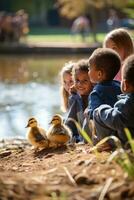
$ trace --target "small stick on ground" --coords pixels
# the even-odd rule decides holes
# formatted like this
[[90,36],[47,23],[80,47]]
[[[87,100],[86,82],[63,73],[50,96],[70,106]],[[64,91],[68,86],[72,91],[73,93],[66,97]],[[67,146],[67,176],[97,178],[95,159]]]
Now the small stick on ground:
[[66,167],[63,167],[63,168],[65,171],[70,181],[73,185],[73,186],[77,186],[77,184],[72,176],[69,171]]
[[106,182],[106,183],[103,188],[100,195],[98,200],[104,200],[104,198],[113,180],[113,178],[111,176]]

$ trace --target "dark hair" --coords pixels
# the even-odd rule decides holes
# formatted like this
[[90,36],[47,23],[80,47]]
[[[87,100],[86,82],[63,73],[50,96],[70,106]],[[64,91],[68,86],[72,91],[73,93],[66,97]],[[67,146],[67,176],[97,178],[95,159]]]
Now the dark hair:
[[119,56],[114,50],[106,48],[99,48],[95,50],[92,54],[89,59],[89,68],[90,66],[90,65],[94,65],[97,70],[104,71],[104,72],[106,76],[106,80],[113,80],[116,75],[120,69],[121,65],[121,61]]
[[123,65],[123,79],[126,79],[128,82],[129,83],[133,86],[134,86],[134,55],[132,55],[128,57],[125,61]]
[[77,70],[78,71],[87,72],[88,74],[88,68],[89,68],[88,64],[88,60],[86,58],[85,60],[83,59],[81,60],[79,60],[76,64],[75,62],[74,66],[72,70],[72,72],[73,78],[75,75]]

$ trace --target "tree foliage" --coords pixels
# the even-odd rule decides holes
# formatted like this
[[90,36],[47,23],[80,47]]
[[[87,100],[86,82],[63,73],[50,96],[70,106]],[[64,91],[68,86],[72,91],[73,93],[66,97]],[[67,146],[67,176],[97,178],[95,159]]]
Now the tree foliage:
[[126,13],[127,16],[131,18],[134,18],[134,0],[128,0],[128,2],[125,8],[123,9],[124,13]]
[[55,1],[53,0],[0,0],[0,4],[4,5],[6,11],[6,8],[8,8],[8,11],[13,12],[15,12],[21,9],[22,9],[26,10],[29,14],[41,13],[39,12],[44,10],[42,9],[48,9],[52,7]]
[[115,7],[120,8],[126,6],[129,0],[72,0],[57,0],[59,5],[61,15],[64,16],[68,18],[73,18],[83,14],[86,14],[93,9],[102,9],[104,7]]

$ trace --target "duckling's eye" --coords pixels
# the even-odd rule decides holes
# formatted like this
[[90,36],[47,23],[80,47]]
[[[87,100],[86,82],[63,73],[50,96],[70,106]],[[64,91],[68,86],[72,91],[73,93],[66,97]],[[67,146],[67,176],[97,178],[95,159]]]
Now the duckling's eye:
[[59,120],[59,118],[55,118],[53,119],[54,121]]
[[30,121],[29,124],[31,124],[37,121]]
[[30,122],[31,121],[35,121],[35,119],[34,118],[30,118],[29,121]]

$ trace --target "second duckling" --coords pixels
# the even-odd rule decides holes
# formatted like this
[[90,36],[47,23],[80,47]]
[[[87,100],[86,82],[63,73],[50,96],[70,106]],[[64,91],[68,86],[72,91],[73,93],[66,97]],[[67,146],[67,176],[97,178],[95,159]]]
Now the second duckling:
[[28,122],[27,126],[26,127],[26,128],[30,127],[29,128],[27,135],[27,138],[30,144],[34,146],[32,147],[34,147],[36,151],[39,150],[45,149],[48,148],[49,144],[49,142],[46,136],[46,132],[43,128],[39,126],[37,120],[33,117],[29,119]]
[[57,146],[61,146],[65,144],[71,140],[72,139],[72,135],[71,131],[67,126],[63,124],[63,120],[61,116],[59,114],[55,114],[57,115],[54,115],[50,123],[51,125],[46,134],[48,139],[50,142],[50,146],[54,147],[53,146],[53,145],[57,147]]

